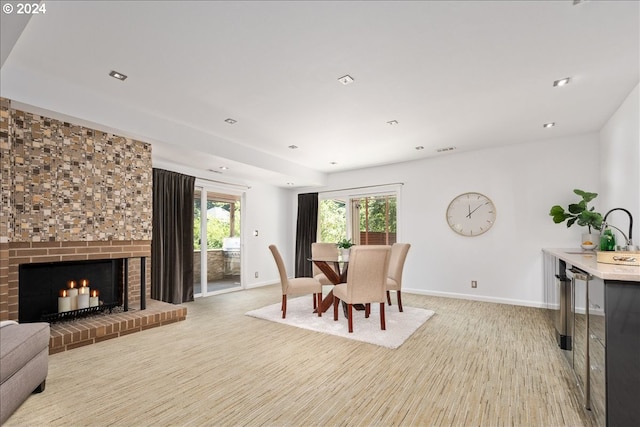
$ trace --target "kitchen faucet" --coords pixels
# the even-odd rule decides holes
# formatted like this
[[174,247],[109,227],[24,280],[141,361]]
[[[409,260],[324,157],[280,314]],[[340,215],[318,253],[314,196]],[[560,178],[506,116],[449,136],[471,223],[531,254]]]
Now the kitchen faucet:
[[[602,226],[601,228],[604,229],[607,227],[613,228],[619,231],[622,235],[626,242],[625,246],[618,249],[623,250],[632,251],[637,249],[633,246],[632,239],[632,233],[633,219],[631,213],[627,210],[623,208],[613,208],[606,213],[603,219]],[[610,213],[617,210],[620,210],[625,212],[629,217],[629,227],[628,238],[623,231],[616,227],[607,223],[607,218]]]

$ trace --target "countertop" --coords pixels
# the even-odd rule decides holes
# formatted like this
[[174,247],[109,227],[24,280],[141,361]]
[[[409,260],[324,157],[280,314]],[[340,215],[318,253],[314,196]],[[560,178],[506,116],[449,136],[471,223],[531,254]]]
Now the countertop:
[[546,248],[542,251],[547,253],[567,262],[567,263],[602,279],[611,280],[635,282],[640,286],[640,266],[629,266],[599,263],[596,260],[596,253],[593,251],[588,251],[577,248],[560,249],[552,248]]

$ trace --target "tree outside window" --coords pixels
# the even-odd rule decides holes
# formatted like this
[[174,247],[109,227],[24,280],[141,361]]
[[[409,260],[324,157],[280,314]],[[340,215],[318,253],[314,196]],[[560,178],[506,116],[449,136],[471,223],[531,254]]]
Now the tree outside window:
[[[233,221],[232,218],[240,218],[240,205],[239,201],[232,203],[207,200],[207,249],[222,249],[224,238],[240,236],[240,221]],[[194,227],[194,250],[201,250],[200,231],[202,216],[200,210],[199,198],[195,204]],[[232,230],[232,222],[234,230]]]

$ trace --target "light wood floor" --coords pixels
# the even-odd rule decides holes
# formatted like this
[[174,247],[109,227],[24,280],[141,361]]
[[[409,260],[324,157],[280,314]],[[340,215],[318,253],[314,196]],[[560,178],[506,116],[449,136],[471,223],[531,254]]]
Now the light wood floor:
[[398,349],[392,350],[244,316],[245,312],[280,300],[279,286],[267,287],[219,295],[187,303],[187,320],[50,356],[46,392],[31,396],[4,425],[8,426],[302,426],[367,425],[469,426],[591,426],[571,390],[573,378],[553,340],[545,314],[541,309],[404,294],[404,305],[432,309],[437,313]]

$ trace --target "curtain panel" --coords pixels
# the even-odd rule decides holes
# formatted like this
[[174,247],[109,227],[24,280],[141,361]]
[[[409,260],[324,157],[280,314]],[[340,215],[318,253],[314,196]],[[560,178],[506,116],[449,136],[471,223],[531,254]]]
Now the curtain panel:
[[151,263],[152,270],[151,287],[151,298],[178,305],[183,302],[193,301],[193,293],[194,273],[193,269],[194,245],[194,189],[195,177],[185,175],[165,170],[153,168],[153,201]]
[[298,212],[296,232],[296,250],[295,277],[313,277],[312,270],[312,263],[308,260],[311,256],[311,244],[316,242],[317,235],[318,213],[318,193],[306,193],[298,195]]

